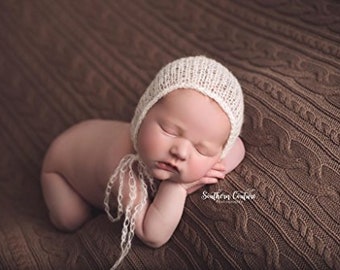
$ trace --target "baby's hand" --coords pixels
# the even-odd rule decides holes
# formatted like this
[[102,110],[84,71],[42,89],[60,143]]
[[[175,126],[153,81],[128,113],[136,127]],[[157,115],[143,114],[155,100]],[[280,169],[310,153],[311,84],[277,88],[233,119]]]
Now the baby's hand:
[[218,180],[222,179],[224,178],[226,173],[226,169],[224,165],[220,162],[218,162],[207,172],[205,176],[198,180],[190,183],[183,183],[182,186],[187,192],[187,194],[190,194],[194,192],[203,186],[209,184],[214,184],[218,182]]
[[[217,162],[207,173],[203,178],[210,178],[211,180],[214,179],[223,179],[225,176],[227,172],[226,170],[226,166],[220,161],[221,162]],[[215,183],[217,182],[216,180]]]

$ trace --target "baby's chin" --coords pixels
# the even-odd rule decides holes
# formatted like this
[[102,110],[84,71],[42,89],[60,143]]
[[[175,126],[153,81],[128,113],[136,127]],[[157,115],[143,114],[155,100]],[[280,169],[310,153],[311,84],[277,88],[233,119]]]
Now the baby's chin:
[[153,169],[149,169],[149,172],[152,177],[158,180],[163,181],[168,180],[175,181],[173,180],[178,179],[178,174],[176,174],[176,173],[163,170],[152,168]]
[[145,162],[146,167],[148,172],[151,177],[160,181],[165,181],[167,180],[179,183],[189,183],[194,182],[199,179],[203,177],[203,176],[188,174],[183,174],[182,172],[174,170],[175,171],[171,171],[164,169],[162,169],[156,166],[155,166],[154,162]]

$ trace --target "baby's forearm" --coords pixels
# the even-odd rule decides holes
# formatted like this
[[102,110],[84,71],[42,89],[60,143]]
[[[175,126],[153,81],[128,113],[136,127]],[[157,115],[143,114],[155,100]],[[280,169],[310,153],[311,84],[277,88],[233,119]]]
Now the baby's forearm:
[[144,217],[140,222],[138,231],[136,227],[136,235],[144,242],[150,246],[155,247],[159,247],[167,242],[175,230],[182,216],[187,193],[185,189],[179,184],[169,181],[163,181],[160,185],[154,200],[145,211]]

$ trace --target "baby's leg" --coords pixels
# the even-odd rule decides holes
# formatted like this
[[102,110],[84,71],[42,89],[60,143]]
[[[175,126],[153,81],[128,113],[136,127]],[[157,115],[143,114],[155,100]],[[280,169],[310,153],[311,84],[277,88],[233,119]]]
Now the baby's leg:
[[89,204],[70,186],[66,179],[61,175],[57,173],[49,172],[42,172],[41,181],[43,193],[49,212],[51,222],[55,225],[58,229],[66,231],[73,231],[79,227],[88,220],[91,216],[91,208]]

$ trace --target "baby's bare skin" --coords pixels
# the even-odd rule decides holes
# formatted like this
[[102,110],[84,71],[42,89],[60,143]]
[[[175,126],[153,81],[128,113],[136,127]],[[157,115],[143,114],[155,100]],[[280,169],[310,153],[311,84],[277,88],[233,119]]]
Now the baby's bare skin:
[[[99,208],[103,209],[103,200],[106,187],[108,180],[124,155],[134,152],[130,138],[130,124],[122,122],[105,120],[89,120],[76,125],[67,130],[55,140],[48,151],[43,164],[43,174],[50,173],[55,173],[60,174],[67,183],[75,190],[89,203]],[[43,190],[44,188],[44,179],[43,181]]]
[[[244,147],[242,142],[239,138],[225,157],[221,160],[221,153],[229,132],[228,119],[218,105],[207,97],[191,89],[183,89],[179,91],[173,91],[151,108],[141,125],[137,141],[140,156],[150,171],[151,175],[161,181],[153,202],[148,200],[136,218],[135,233],[143,242],[153,247],[159,247],[168,241],[178,224],[183,212],[186,196],[206,184],[212,184],[223,178],[225,174],[231,171],[240,163],[244,156]],[[104,120],[89,120],[81,123],[67,130],[54,141],[47,153],[43,165],[41,178],[43,193],[49,212],[52,223],[59,229],[70,231],[75,230],[91,218],[91,212],[92,206],[102,209],[107,183],[123,157],[134,152],[130,134],[130,124],[121,122]],[[123,196],[122,205],[127,206],[129,199],[129,184],[123,187]],[[142,201],[143,195],[141,183],[137,181],[137,196],[135,205]],[[119,184],[118,180],[112,187],[112,203],[116,203]],[[167,163],[172,162],[177,169],[173,170]],[[128,172],[123,180],[128,183]]]

